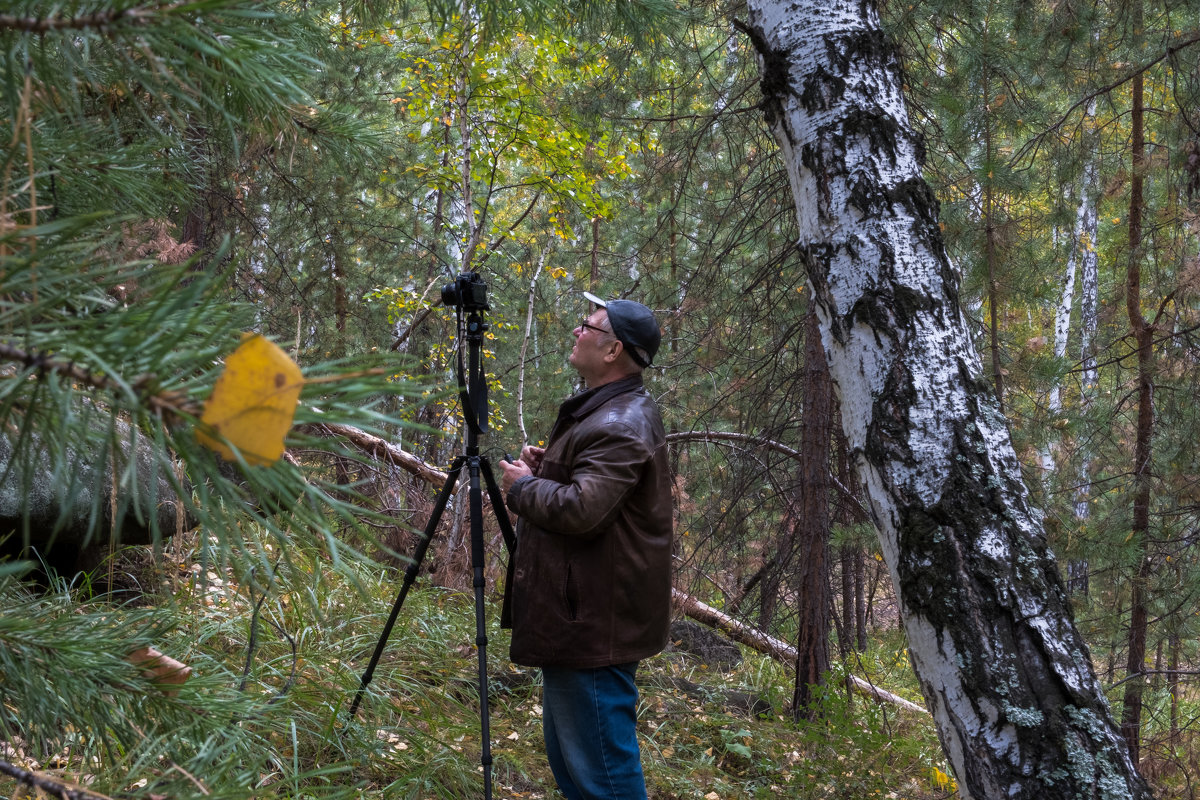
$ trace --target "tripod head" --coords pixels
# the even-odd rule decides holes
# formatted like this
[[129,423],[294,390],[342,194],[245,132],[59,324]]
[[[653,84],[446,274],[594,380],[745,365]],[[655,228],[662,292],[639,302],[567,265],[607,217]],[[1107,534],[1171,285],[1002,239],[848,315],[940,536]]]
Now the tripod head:
[[468,454],[477,453],[477,435],[488,431],[488,411],[487,384],[483,373],[480,356],[484,334],[490,327],[484,320],[483,313],[490,309],[487,300],[487,285],[476,272],[465,272],[459,274],[453,283],[443,286],[441,292],[443,303],[456,309],[457,328],[461,334],[465,334],[468,352],[467,367],[465,372],[462,348],[458,349],[458,380],[467,432]]

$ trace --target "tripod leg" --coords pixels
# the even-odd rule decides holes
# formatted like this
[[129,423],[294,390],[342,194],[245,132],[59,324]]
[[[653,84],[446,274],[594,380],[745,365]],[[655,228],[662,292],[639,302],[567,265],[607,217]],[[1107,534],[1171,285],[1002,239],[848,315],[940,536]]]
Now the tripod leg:
[[499,524],[506,547],[510,554],[516,549],[516,538],[512,524],[507,512],[504,498],[495,479],[487,458],[481,457],[481,469],[488,491],[493,510]]
[[509,556],[506,571],[506,585],[501,612],[501,627],[511,627],[511,589],[514,579],[517,539],[505,506],[504,499],[486,458],[481,458],[482,471],[488,490],[493,510],[499,524]]
[[492,780],[487,662],[487,641],[485,620],[484,575],[485,553],[483,539],[483,520],[480,472],[481,457],[469,457],[469,501],[476,625],[476,642],[478,650],[478,664],[481,731],[481,762],[484,773],[485,798],[492,798]]
[[445,508],[457,482],[463,466],[466,460],[466,456],[458,456],[453,463],[436,501],[432,512],[410,564],[406,569],[401,588],[395,601],[388,620],[381,634],[371,659],[362,677],[349,712],[350,717],[354,716],[381,657],[408,592],[416,578]]

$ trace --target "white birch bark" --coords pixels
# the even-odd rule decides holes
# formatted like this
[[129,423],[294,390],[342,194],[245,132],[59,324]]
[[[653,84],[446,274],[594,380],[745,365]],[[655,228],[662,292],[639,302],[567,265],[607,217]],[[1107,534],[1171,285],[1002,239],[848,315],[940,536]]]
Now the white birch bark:
[[900,65],[869,0],[750,0],[751,26],[762,61],[764,108],[789,173],[812,292],[822,322],[822,337],[841,406],[844,429],[866,489],[886,561],[898,590],[913,666],[964,798],[1149,798],[1149,790],[1132,763],[1092,668],[1087,646],[1072,623],[1064,586],[1047,547],[1039,516],[1029,503],[1005,419],[998,413],[959,305],[957,273],[947,257],[937,222],[937,205],[920,173],[921,147],[911,132],[899,84]]
[[[1096,248],[1096,239],[1098,232],[1098,217],[1097,202],[1091,201],[1080,235],[1081,266],[1080,287],[1081,294],[1080,303],[1081,405],[1085,412],[1096,392],[1098,372],[1094,343],[1098,325],[1098,256]],[[1080,461],[1079,489],[1075,504],[1075,515],[1078,520],[1086,520],[1090,514],[1090,455],[1085,451]],[[1085,170],[1085,191],[1089,196],[1094,195],[1098,181],[1096,160],[1089,160]],[[1086,587],[1086,565],[1082,565],[1082,576],[1072,575],[1073,580],[1081,580]],[[1088,108],[1088,117],[1094,116],[1095,106],[1094,101]]]
[[524,332],[520,354],[518,373],[517,400],[517,415],[519,428],[521,435],[522,447],[528,443],[528,435],[525,423],[524,408],[524,394],[528,348],[533,334],[534,322],[534,307],[537,282],[544,267],[545,261],[552,248],[552,244],[548,243],[543,249],[537,263],[537,267],[530,281],[529,291],[527,299],[527,311]]

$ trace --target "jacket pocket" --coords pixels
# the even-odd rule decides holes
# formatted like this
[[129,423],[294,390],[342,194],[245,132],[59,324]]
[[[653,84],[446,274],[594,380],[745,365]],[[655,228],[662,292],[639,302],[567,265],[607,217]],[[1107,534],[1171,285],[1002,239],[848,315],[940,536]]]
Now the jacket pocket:
[[572,565],[568,562],[565,574],[563,593],[564,606],[566,613],[567,619],[572,622],[577,621],[579,612],[579,604],[578,592],[575,579],[573,572]]

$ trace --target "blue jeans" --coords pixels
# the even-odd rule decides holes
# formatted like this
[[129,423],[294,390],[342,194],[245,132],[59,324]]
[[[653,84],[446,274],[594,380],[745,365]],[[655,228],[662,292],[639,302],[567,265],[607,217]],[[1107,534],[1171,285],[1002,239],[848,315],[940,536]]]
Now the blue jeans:
[[637,691],[634,680],[637,662],[594,669],[543,668],[543,729],[548,759],[559,789],[568,800],[643,800],[647,797],[636,736]]

